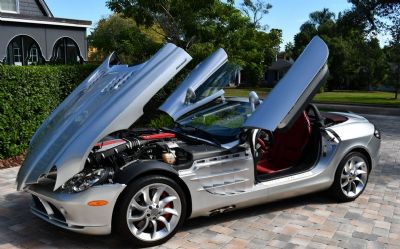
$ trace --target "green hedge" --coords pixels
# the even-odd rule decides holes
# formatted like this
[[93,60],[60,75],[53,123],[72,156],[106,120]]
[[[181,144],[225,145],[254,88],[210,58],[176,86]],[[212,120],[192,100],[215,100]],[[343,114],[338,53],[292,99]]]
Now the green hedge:
[[[20,155],[23,151],[27,149],[29,140],[35,131],[42,122],[49,114],[74,88],[88,76],[97,66],[93,65],[59,66],[30,66],[26,67],[6,66],[0,66],[0,159],[8,158],[14,156]],[[160,115],[158,108],[181,81],[188,72],[187,70],[182,70],[182,72],[178,75],[155,95],[144,107],[144,114],[135,124],[135,126],[149,126],[155,128],[170,126],[174,121],[166,115]]]
[[21,154],[28,147],[28,141],[41,123],[54,108],[82,81],[97,67],[94,65],[63,65],[61,66],[29,66],[25,67],[9,66],[0,66],[0,159],[11,157]]

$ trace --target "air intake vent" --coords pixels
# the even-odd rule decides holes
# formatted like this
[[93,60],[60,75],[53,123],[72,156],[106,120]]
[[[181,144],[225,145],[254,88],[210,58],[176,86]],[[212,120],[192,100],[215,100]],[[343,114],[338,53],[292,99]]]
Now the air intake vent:
[[134,72],[126,72],[128,73],[124,73],[111,80],[101,91],[103,93],[109,92],[115,90],[117,90],[123,86],[123,84],[127,82],[129,78],[130,78],[133,76]]

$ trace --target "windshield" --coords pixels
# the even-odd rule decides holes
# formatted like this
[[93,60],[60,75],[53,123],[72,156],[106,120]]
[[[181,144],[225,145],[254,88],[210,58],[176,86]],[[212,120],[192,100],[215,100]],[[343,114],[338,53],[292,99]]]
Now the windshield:
[[202,136],[205,132],[212,136],[222,144],[232,142],[238,139],[238,136],[242,125],[250,114],[252,113],[250,104],[248,102],[234,101],[227,101],[229,102],[222,103],[216,106],[199,111],[188,116],[178,121],[179,124],[183,126],[192,127],[200,130],[203,132],[198,132],[197,136],[210,140],[206,137]]
[[195,98],[190,102],[194,103],[199,101],[207,97],[212,95],[225,87],[229,85],[236,85],[238,80],[238,76],[240,71],[240,66],[230,63],[226,63],[214,73],[203,83],[195,90]]

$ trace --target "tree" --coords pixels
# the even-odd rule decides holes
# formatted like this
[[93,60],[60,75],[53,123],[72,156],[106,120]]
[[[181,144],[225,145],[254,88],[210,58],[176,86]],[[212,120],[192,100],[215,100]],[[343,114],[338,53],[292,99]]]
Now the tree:
[[272,5],[268,3],[266,3],[262,0],[256,0],[255,2],[251,0],[245,0],[239,5],[241,5],[241,9],[245,14],[251,21],[254,26],[258,29],[266,30],[268,27],[268,25],[263,25],[262,26],[261,21],[264,16],[269,13],[269,12],[272,7]]
[[218,48],[222,47],[228,52],[230,61],[234,62],[240,65],[243,69],[249,84],[256,84],[260,82],[263,77],[266,66],[270,64],[275,56],[277,48],[281,42],[282,36],[281,31],[277,30],[272,30],[268,33],[257,29],[249,18],[236,8],[233,1],[224,2],[219,0],[206,0],[202,1],[192,0],[137,0],[133,1],[119,0],[108,0],[107,4],[112,10],[125,16],[134,19],[141,28],[143,26],[149,29],[153,27],[159,27],[160,33],[167,42],[171,42],[186,49],[191,54],[194,59],[191,65],[195,65]]
[[329,23],[333,23],[335,18],[335,14],[332,12],[330,12],[328,8],[324,8],[323,10],[319,11],[312,12],[309,16],[310,20],[307,22],[317,27],[321,25]]
[[144,33],[136,24],[134,20],[128,18],[124,18],[117,13],[106,18],[101,19],[92,33],[88,38],[89,45],[96,48],[96,50],[92,56],[91,60],[95,60],[99,61],[111,53],[115,51],[124,62],[129,64],[142,62],[155,52],[161,45],[161,39],[151,32]]
[[[155,0],[151,1],[145,0],[128,1],[122,0],[107,0],[107,6],[116,13],[121,13],[127,17],[132,17],[138,25],[143,25],[149,28],[159,25],[163,32],[159,35],[163,35],[166,41],[174,43],[179,46],[186,48],[190,46],[191,40],[195,38],[201,22],[208,22],[204,17],[212,18],[212,12],[211,11],[215,4],[213,0],[206,0],[202,1],[190,0],[182,1],[184,0]],[[219,18],[215,16],[213,18]]]
[[397,99],[399,98],[400,86],[400,44],[392,44],[389,46],[385,47],[385,52],[390,65],[390,77],[389,77],[387,82],[388,84],[393,86],[394,88],[394,94],[395,94],[394,98]]
[[[390,46],[385,51],[388,59],[393,71],[400,70],[400,60],[399,56],[400,48],[400,19],[399,15],[400,11],[400,1],[382,0],[347,0],[354,5],[350,11],[349,10],[350,21],[354,23],[354,18],[364,23],[364,32],[371,34],[384,33],[390,35]],[[395,85],[395,98],[397,99],[399,90],[400,72],[394,72],[394,76],[392,75],[390,83]]]
[[385,80],[387,75],[387,66],[385,62],[385,55],[379,45],[379,41],[375,38],[371,37],[367,37],[363,29],[364,25],[352,25],[353,19],[349,18],[350,12],[340,13],[337,20],[334,15],[326,8],[321,11],[317,11],[310,14],[310,19],[301,26],[299,33],[295,35],[292,51],[294,58],[298,57],[301,52],[311,39],[317,34],[324,39],[330,50],[330,54],[328,62],[330,70],[330,76],[326,86],[327,90],[344,89],[368,90]]
[[285,53],[288,59],[289,58],[293,58],[293,56],[294,44],[292,42],[288,42],[285,46]]
[[328,9],[324,8],[323,10],[310,13],[308,21],[301,25],[299,33],[295,35],[294,40],[295,42],[293,50],[293,57],[297,58],[312,38],[316,35],[325,35],[331,37],[335,32],[334,28],[335,22],[334,18],[335,14],[329,11]]
[[400,10],[400,1],[386,0],[347,0],[354,6],[351,10],[355,16],[367,24],[366,27],[367,31],[370,32],[389,31],[392,36],[392,40],[399,42],[400,40],[400,20],[399,16]]

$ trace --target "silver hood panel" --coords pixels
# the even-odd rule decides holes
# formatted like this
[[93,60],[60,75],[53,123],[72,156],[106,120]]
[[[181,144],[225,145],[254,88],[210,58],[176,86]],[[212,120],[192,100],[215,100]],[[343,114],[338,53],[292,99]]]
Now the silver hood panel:
[[328,75],[327,61],[329,53],[328,47],[320,37],[314,37],[290,69],[267,96],[263,102],[256,110],[246,121],[243,125],[244,127],[265,129],[271,131],[278,129],[283,129],[291,125],[300,112],[311,100],[316,92],[325,81]]
[[26,158],[18,173],[17,180],[19,190],[30,184],[36,183],[40,177],[46,174],[56,165],[57,171],[56,189],[83,169],[87,156],[95,143],[110,133],[120,130],[129,128],[143,113],[143,106],[192,59],[184,50],[168,43],[149,60],[142,64],[131,67],[124,65],[110,65],[115,57],[111,56],[69,95],[53,112],[44,122],[32,138]]

